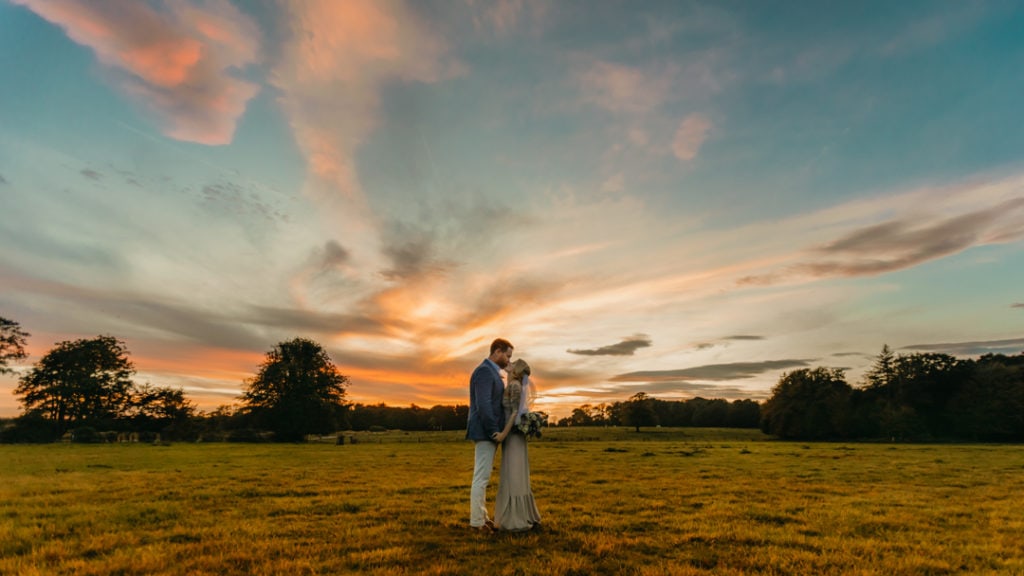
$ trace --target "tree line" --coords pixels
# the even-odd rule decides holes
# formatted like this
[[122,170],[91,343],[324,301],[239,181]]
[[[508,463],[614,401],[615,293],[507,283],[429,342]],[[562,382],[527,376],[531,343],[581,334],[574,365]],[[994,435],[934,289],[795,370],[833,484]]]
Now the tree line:
[[1014,356],[987,354],[975,359],[963,359],[940,353],[918,353],[896,356],[886,344],[858,387],[847,384],[843,369],[821,367],[799,370],[783,375],[762,409],[761,427],[764,432],[786,439],[816,440],[839,439],[878,439],[892,441],[1024,441],[1024,353]]
[[[47,442],[70,437],[78,441],[108,440],[129,432],[143,439],[191,440],[298,441],[311,434],[331,434],[341,430],[457,430],[465,427],[469,406],[398,407],[352,403],[346,398],[349,382],[318,343],[301,337],[277,344],[268,352],[254,377],[245,380],[240,403],[201,413],[182,390],[134,383],[135,370],[125,343],[109,335],[58,343],[21,377],[15,391],[24,413],[11,421],[0,423],[0,442]],[[564,426],[695,427],[757,428],[783,439],[817,440],[842,439],[1024,441],[1024,353],[1018,356],[986,355],[974,360],[933,353],[896,355],[885,345],[862,384],[855,388],[846,382],[843,369],[818,367],[783,374],[767,402],[696,398],[676,401],[654,398],[641,391],[626,401],[580,406],[553,425]],[[17,322],[0,317],[0,373],[13,373],[8,362],[24,359],[28,335]]]
[[757,428],[760,424],[760,403],[749,399],[735,400],[695,398],[677,401],[654,398],[643,392],[639,392],[626,401],[595,405],[585,404],[573,409],[571,415],[558,421],[558,426],[630,426],[639,431],[640,427],[662,426],[671,427],[706,427]]

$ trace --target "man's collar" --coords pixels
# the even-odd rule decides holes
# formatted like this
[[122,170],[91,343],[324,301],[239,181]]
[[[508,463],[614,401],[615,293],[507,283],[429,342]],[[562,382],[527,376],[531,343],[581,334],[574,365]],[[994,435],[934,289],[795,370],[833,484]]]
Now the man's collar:
[[501,370],[499,366],[492,360],[489,357],[484,359],[487,364],[488,362],[490,366],[493,367],[496,372],[500,375]]

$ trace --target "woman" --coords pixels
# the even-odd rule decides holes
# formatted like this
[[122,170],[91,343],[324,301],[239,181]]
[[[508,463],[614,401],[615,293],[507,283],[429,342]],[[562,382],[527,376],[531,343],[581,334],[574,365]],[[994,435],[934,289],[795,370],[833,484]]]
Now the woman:
[[522,415],[528,413],[532,387],[529,381],[530,367],[524,360],[518,359],[507,368],[508,382],[505,388],[502,403],[506,418],[506,428],[498,435],[498,442],[503,441],[499,485],[495,508],[495,523],[500,530],[513,531],[523,531],[532,529],[540,523],[541,518],[535,503],[531,488],[526,436],[515,426]]

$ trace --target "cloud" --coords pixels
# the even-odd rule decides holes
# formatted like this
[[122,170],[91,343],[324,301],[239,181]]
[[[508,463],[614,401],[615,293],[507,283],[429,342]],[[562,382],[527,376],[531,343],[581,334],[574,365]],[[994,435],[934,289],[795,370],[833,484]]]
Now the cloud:
[[499,36],[507,35],[516,31],[520,28],[521,22],[528,19],[529,23],[536,29],[542,27],[547,17],[549,4],[542,0],[490,0],[479,2],[472,0],[466,0],[476,11],[473,17],[474,28],[478,31]]
[[768,398],[770,394],[767,390],[752,390],[730,385],[672,380],[651,382],[613,384],[588,387],[563,387],[552,390],[542,390],[541,394],[546,399],[565,404],[579,405],[584,403],[593,404],[604,402],[624,401],[640,391],[662,399],[675,399],[696,398],[736,400],[741,399],[763,400]]
[[973,356],[987,354],[1005,354],[1009,355],[1024,353],[1024,337],[1018,338],[999,340],[925,344],[917,344],[905,346],[900,349],[907,350],[920,350],[943,353],[958,356]]
[[336,241],[331,240],[325,243],[323,251],[322,265],[326,268],[335,267],[347,264],[351,257],[349,251],[347,250]]
[[654,382],[678,380],[729,380],[749,378],[766,372],[792,368],[808,367],[809,360],[788,359],[782,360],[704,365],[691,368],[675,370],[631,372],[614,376],[611,380],[617,382],[635,382],[639,381]]
[[385,278],[393,280],[418,278],[426,274],[443,272],[451,267],[451,263],[440,260],[435,256],[437,240],[433,231],[419,226],[415,226],[394,222],[385,236],[382,251],[391,262],[391,267],[381,272]]
[[366,335],[381,334],[382,326],[379,320],[365,316],[345,314],[326,313],[299,309],[279,308],[264,306],[252,306],[249,313],[238,319],[248,323],[296,331],[300,333],[313,332],[335,336],[346,334],[357,334]]
[[652,342],[648,336],[643,334],[638,334],[614,344],[605,346],[595,349],[570,349],[566,352],[573,354],[589,356],[632,356],[637,349],[643,348],[651,346]]
[[717,346],[723,342],[730,341],[756,341],[766,339],[762,336],[754,335],[731,335],[733,336],[728,336],[716,341],[702,342],[696,344],[696,350],[706,350]]
[[1024,303],[1015,303],[1010,306],[1012,308],[1024,308]]
[[102,174],[94,170],[90,169],[82,169],[79,173],[89,179],[94,181],[98,181],[102,180]]
[[993,16],[992,11],[1000,12],[1004,9],[985,3],[977,3],[966,2],[947,5],[945,10],[911,19],[909,24],[892,39],[877,46],[880,53],[887,56],[903,55],[930,48],[972,31],[985,19]]
[[913,267],[926,262],[958,253],[978,245],[1012,242],[1024,238],[1024,197],[1016,197],[1001,201],[990,207],[952,216],[907,215],[858,228],[836,239],[810,249],[798,256],[799,261],[765,274],[748,275],[738,280],[738,285],[765,285],[802,278],[852,277],[877,275]]
[[639,114],[653,112],[662,106],[671,93],[673,77],[663,71],[657,72],[605,61],[596,61],[589,64],[577,74],[577,81],[587,102],[612,112]]
[[241,220],[260,229],[260,234],[266,234],[265,225],[289,219],[283,212],[251,190],[238,183],[229,181],[223,181],[216,183],[204,185],[202,189],[202,205],[207,211],[216,216]]
[[686,162],[693,160],[697,155],[704,142],[707,138],[713,126],[711,121],[703,115],[697,114],[690,114],[680,124],[673,139],[672,149],[675,156],[680,160]]
[[4,185],[9,183],[8,182],[5,177],[1,174],[0,175],[0,185]]
[[869,358],[873,357],[873,356],[859,352],[837,352],[830,355],[836,357],[847,357],[854,356],[858,357]]
[[238,120],[244,112],[247,102],[260,90],[256,84],[232,76],[230,72],[255,63],[258,58],[261,34],[254,21],[226,0],[207,0],[201,8],[183,0],[158,2],[156,9],[149,4],[130,0],[95,2],[84,0],[14,0],[65,31],[72,40],[93,50],[100,62],[121,76],[116,80],[125,92],[151,110],[162,120],[164,134],[175,139],[211,145],[230,144]]
[[282,47],[282,53],[269,79],[281,92],[280,100],[311,173],[352,199],[361,195],[354,157],[355,152],[376,126],[380,107],[380,91],[385,84],[393,81],[432,83],[462,73],[462,64],[447,56],[448,43],[440,34],[430,28],[402,1],[380,2],[373,0],[313,0],[305,2],[283,2],[289,33]]

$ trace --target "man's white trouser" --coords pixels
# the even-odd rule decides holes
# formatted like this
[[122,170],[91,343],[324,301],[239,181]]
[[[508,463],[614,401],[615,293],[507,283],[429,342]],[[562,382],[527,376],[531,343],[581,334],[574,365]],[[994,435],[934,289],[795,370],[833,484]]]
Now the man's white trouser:
[[470,524],[473,528],[483,526],[488,516],[486,506],[486,493],[493,467],[497,444],[490,441],[475,441],[475,463],[471,491],[470,505],[471,509]]

